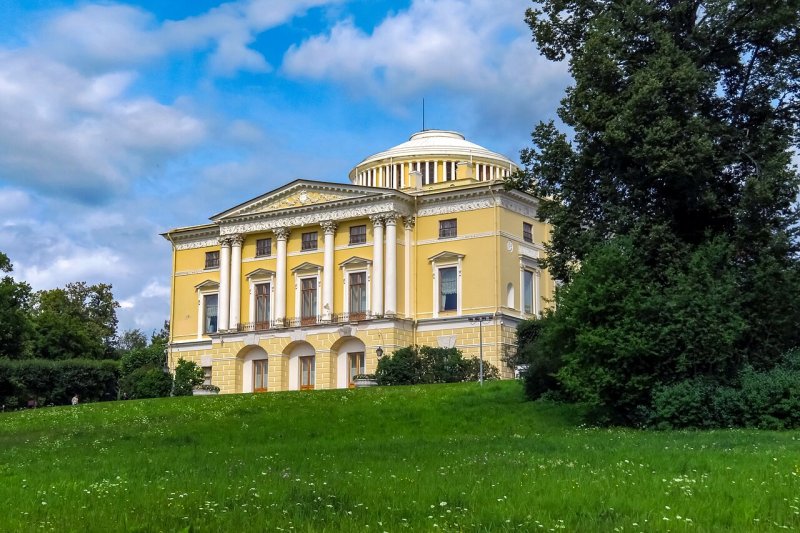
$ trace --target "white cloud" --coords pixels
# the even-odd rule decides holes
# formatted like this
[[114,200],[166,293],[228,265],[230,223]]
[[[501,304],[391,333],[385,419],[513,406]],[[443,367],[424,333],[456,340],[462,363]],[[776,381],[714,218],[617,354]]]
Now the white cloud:
[[284,58],[283,69],[288,75],[315,80],[331,80],[347,87],[356,95],[366,94],[389,105],[402,105],[428,91],[438,92],[469,102],[464,112],[475,113],[483,126],[503,126],[510,121],[531,128],[536,118],[542,118],[543,110],[552,111],[552,106],[569,80],[565,65],[551,63],[539,55],[531,42],[530,32],[523,20],[528,1],[524,0],[415,0],[408,10],[387,16],[371,33],[364,32],[348,20],[338,23],[328,34],[315,36],[288,50]]
[[151,280],[145,288],[141,291],[140,296],[143,298],[165,298],[169,297],[171,289],[170,286]]
[[19,184],[45,193],[63,195],[89,202],[117,193],[124,193],[128,183],[135,175],[169,157],[197,145],[206,136],[206,127],[202,121],[172,106],[162,104],[148,97],[127,97],[124,92],[136,76],[131,72],[119,72],[97,75],[85,75],[70,67],[33,52],[0,50],[0,180]]
[[81,280],[86,280],[93,283],[108,279],[113,274],[127,274],[128,271],[120,256],[112,250],[103,247],[92,249],[75,246],[61,254],[55,254],[49,262],[27,265],[21,262],[18,267],[19,277],[30,283],[35,290],[49,289],[58,286],[63,286],[70,282]]
[[271,68],[263,56],[249,47],[258,33],[286,22],[314,7],[332,3],[340,0],[242,0],[222,4],[200,15],[158,23],[150,13],[138,8],[124,5],[89,4],[55,17],[46,24],[37,45],[52,55],[71,64],[94,69],[119,68],[120,64],[130,66],[175,52],[203,49],[210,50],[209,67],[214,74],[230,75],[240,70],[264,72]]

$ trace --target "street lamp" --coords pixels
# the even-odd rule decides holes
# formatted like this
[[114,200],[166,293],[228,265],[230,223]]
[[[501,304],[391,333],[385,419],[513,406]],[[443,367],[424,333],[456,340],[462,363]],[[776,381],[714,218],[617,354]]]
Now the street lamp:
[[479,336],[480,357],[479,376],[479,381],[481,386],[483,385],[484,377],[483,350],[483,345],[482,326],[483,322],[488,321],[493,319],[493,315],[481,315],[477,316],[469,317],[470,322],[479,322]]
[[379,346],[376,350],[376,354],[378,359],[379,359],[383,356],[384,352],[384,350]]

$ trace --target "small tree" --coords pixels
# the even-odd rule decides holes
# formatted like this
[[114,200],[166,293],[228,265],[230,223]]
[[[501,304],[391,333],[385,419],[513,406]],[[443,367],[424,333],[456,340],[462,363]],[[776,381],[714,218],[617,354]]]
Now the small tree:
[[173,391],[173,395],[178,396],[192,396],[194,387],[203,383],[204,379],[203,370],[195,362],[185,360],[181,358],[176,365]]

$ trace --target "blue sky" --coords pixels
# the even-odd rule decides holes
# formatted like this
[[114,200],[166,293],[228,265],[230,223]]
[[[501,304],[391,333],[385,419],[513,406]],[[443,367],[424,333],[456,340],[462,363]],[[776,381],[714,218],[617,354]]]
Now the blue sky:
[[53,288],[77,280],[112,283],[119,303],[120,330],[137,327],[150,332],[168,317],[170,246],[158,234],[173,227],[202,223],[211,215],[298,178],[346,182],[348,171],[364,157],[402,142],[421,127],[421,99],[426,98],[426,127],[459,130],[470,140],[517,160],[537,120],[551,119],[569,81],[565,65],[549,63],[538,55],[523,21],[527,0],[414,0],[395,2],[380,0],[286,0],[91,2],[48,0],[6,0],[0,4],[0,222],[0,249],[12,258],[16,278],[28,281],[35,289]]

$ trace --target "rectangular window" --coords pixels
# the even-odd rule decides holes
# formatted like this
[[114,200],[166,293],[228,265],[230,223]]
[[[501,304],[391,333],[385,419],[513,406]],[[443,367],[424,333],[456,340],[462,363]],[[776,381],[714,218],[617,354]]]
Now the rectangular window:
[[364,319],[366,315],[366,272],[355,272],[349,274],[349,314],[351,320],[355,320]]
[[360,374],[365,374],[365,354],[362,352],[357,352],[355,353],[348,353],[348,386],[351,388],[355,387],[354,381],[354,377]]
[[534,287],[533,272],[525,270],[523,273],[523,308],[525,313],[530,314],[534,313],[533,307]]
[[457,219],[448,219],[446,220],[441,220],[439,223],[439,238],[449,238],[457,236]]
[[270,284],[267,283],[255,285],[255,330],[267,329],[269,328],[270,316]]
[[256,242],[256,257],[263,256],[271,256],[271,250],[272,238],[265,238],[263,239],[258,239]]
[[206,367],[202,367],[204,379],[203,384],[206,385],[211,385],[212,383],[212,367],[208,366]]
[[527,223],[523,222],[523,235],[524,241],[531,243],[533,243],[532,226],[530,223]]
[[315,381],[315,356],[304,356],[299,358],[300,360],[300,371],[301,375],[300,390],[307,390],[314,389]]
[[455,179],[456,162],[444,162],[445,174],[445,179],[447,182]]
[[367,235],[366,225],[360,225],[356,226],[351,226],[349,232],[349,245],[357,244],[361,244],[366,242],[366,233]]
[[253,360],[253,392],[265,392],[268,388],[268,359],[262,359],[260,360]]
[[220,251],[214,251],[210,252],[205,252],[205,269],[218,268],[219,266],[219,259]]
[[317,278],[306,278],[301,280],[301,324],[312,324],[316,323],[317,307]]
[[317,232],[312,232],[302,233],[302,250],[316,250],[318,247],[318,243]]
[[402,183],[403,169],[402,165],[396,163],[395,168],[395,188],[401,188]]
[[457,310],[457,267],[448,267],[439,269],[440,310],[443,311]]
[[217,329],[218,301],[218,295],[214,294],[212,295],[204,295],[204,333],[215,333]]

